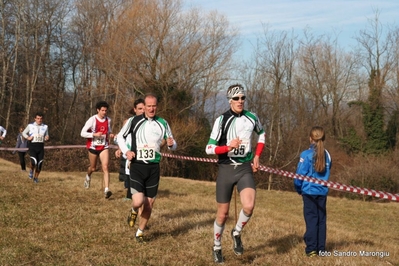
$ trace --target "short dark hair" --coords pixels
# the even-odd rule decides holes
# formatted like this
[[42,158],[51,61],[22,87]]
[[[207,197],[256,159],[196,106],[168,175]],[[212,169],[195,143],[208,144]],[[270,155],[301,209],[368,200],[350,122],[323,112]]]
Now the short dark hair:
[[107,109],[109,108],[109,104],[105,101],[99,101],[98,103],[97,101],[96,108],[98,110],[99,110],[103,107],[106,107]]
[[136,115],[135,110],[136,109],[138,104],[144,104],[144,99],[140,98],[139,98],[135,100],[133,106],[134,107],[130,109],[129,112],[130,115]]
[[42,112],[36,112],[35,115],[35,119],[37,116],[42,117],[44,116]]
[[134,108],[136,108],[138,104],[142,103],[143,105],[144,103],[144,99],[140,98],[139,98],[135,100],[134,103]]

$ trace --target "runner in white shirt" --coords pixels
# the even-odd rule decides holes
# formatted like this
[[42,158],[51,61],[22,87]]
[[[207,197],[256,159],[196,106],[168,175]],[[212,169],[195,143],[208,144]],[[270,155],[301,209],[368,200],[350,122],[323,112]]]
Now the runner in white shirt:
[[[242,255],[244,250],[241,238],[242,231],[252,215],[255,205],[256,188],[253,173],[257,171],[259,166],[259,159],[264,147],[265,141],[265,133],[259,119],[256,114],[243,109],[246,98],[244,90],[241,84],[236,84],[229,87],[227,91],[227,98],[230,104],[230,109],[224,113],[215,120],[209,140],[205,150],[207,154],[218,155],[218,175],[216,181],[216,191],[217,211],[216,218],[214,222],[214,237],[213,258],[215,263],[223,263],[224,259],[222,253],[221,240],[229,212],[231,197],[236,186],[239,193],[242,206],[236,225],[231,231],[231,235],[233,242],[233,250],[236,255]],[[255,151],[252,150],[252,133],[257,134],[257,142]]]
[[[120,170],[119,179],[124,181],[125,188],[127,189],[126,200],[131,200],[132,199],[132,195],[130,187],[130,161],[126,159],[126,155],[122,155],[121,149],[116,149],[115,154],[116,158],[120,158],[121,162],[120,163]],[[129,121],[135,116],[136,116],[140,115],[144,113],[144,100],[140,98],[134,101],[133,108],[129,113],[134,116],[129,118],[124,121],[123,125],[128,121]],[[126,140],[126,144],[129,149],[130,149],[131,145],[131,136],[127,136]]]
[[0,143],[1,145],[1,141],[4,140],[5,137],[7,132],[5,128],[1,126],[0,127],[0,134],[1,132],[0,137]]
[[30,156],[31,165],[31,169],[29,173],[29,178],[32,179],[36,183],[38,183],[38,177],[41,171],[44,158],[44,142],[49,140],[48,127],[47,125],[43,124],[43,114],[39,112],[35,114],[35,122],[29,124],[22,133],[23,137],[28,140],[28,152]]
[[[140,208],[145,205],[140,216],[139,227],[136,233],[136,241],[143,242],[143,233],[146,226],[151,215],[154,201],[158,191],[160,176],[160,171],[159,164],[161,157],[160,148],[164,139],[170,150],[175,150],[177,145],[167,121],[160,117],[156,116],[157,104],[157,97],[153,94],[148,94],[144,97],[145,107],[145,113],[128,120],[118,134],[117,141],[122,153],[131,162],[130,167],[130,182],[132,194],[132,208],[128,217],[128,224],[133,228]],[[131,148],[126,145],[128,136],[131,140]]]

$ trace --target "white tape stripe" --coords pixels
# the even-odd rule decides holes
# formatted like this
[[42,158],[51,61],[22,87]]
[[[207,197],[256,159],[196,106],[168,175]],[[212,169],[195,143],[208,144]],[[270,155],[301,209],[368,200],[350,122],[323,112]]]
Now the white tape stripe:
[[[274,169],[266,166],[260,165],[259,169],[266,172],[279,175],[310,182],[323,185],[335,190],[342,191],[351,192],[359,194],[381,198],[399,202],[399,194],[394,194],[387,192],[378,191],[371,189],[364,188],[345,185],[340,183],[327,180],[323,180],[311,177],[300,175],[282,170]],[[171,158],[187,160],[195,161],[216,163],[218,161],[215,159],[210,159],[206,158],[194,157],[175,155],[167,153],[162,153],[162,156]],[[45,146],[44,149],[54,149],[77,148],[85,148],[85,145],[60,145],[58,146]],[[0,150],[17,151],[27,151],[27,148],[14,148],[0,147]],[[119,147],[115,145],[110,145],[109,147],[115,149]]]

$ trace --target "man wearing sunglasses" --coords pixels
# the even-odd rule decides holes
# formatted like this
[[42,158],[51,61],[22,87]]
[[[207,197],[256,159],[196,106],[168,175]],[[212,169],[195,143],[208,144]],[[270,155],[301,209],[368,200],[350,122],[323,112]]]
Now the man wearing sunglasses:
[[[241,239],[241,234],[242,230],[249,220],[253,212],[255,201],[256,190],[253,176],[253,172],[257,172],[259,165],[259,158],[263,150],[265,141],[265,132],[256,114],[243,109],[246,98],[243,86],[238,83],[229,87],[227,91],[227,98],[230,104],[230,109],[217,118],[214,124],[206,149],[207,154],[218,154],[218,176],[216,182],[216,190],[217,212],[216,218],[214,222],[214,235],[213,258],[215,263],[223,263],[224,259],[222,255],[221,240],[228,214],[234,186],[236,186],[240,196],[240,200],[242,205],[236,225],[231,231],[231,235],[233,242],[233,250],[236,255],[242,255],[244,250]],[[251,135],[254,131],[258,136],[257,145],[255,151],[252,151]]]

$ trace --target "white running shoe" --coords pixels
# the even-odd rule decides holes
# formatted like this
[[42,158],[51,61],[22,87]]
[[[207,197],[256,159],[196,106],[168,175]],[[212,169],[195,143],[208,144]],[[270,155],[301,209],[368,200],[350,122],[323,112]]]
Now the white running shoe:
[[90,189],[90,182],[91,180],[89,176],[87,174],[84,182],[84,188],[88,189],[89,187]]

